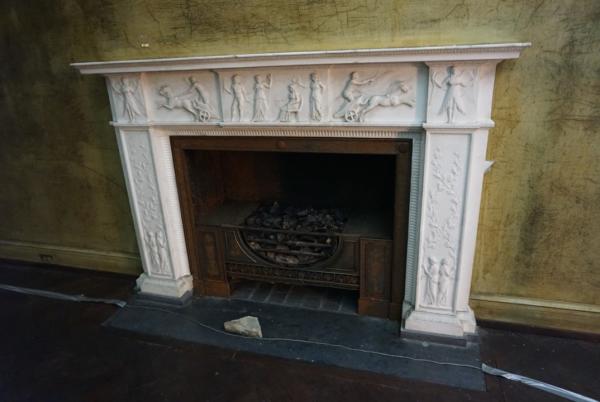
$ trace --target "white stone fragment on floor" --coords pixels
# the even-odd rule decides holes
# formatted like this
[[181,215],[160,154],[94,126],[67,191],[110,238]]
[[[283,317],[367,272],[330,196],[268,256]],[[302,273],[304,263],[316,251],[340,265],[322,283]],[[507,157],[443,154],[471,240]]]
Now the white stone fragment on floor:
[[246,336],[253,337],[262,338],[262,332],[260,324],[258,318],[253,316],[247,316],[234,320],[228,321],[224,323],[224,329],[228,332],[234,333]]

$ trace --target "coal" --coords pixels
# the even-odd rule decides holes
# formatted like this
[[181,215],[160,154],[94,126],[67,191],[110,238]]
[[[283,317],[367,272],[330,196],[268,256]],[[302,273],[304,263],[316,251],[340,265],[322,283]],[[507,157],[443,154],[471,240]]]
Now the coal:
[[245,219],[245,225],[253,227],[260,227],[287,230],[310,232],[327,232],[338,233],[342,231],[347,219],[344,213],[341,209],[330,208],[316,209],[311,207],[307,208],[298,208],[293,206],[281,207],[277,201],[273,203],[259,206],[252,214]]
[[261,257],[281,266],[292,267],[298,267],[314,265],[334,255],[339,244],[339,235],[343,230],[347,217],[342,209],[326,208],[298,207],[291,205],[283,206],[278,202],[261,205],[245,219],[242,235],[249,248]]

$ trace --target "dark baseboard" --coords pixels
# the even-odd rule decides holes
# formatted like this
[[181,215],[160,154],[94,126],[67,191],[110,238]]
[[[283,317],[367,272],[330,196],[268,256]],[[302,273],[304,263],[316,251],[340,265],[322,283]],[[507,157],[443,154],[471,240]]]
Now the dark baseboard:
[[90,273],[96,276],[105,277],[135,278],[139,275],[123,272],[116,272],[96,270],[52,263],[35,262],[5,258],[0,258],[0,265],[7,267],[24,268],[26,267],[46,270],[50,268],[51,269],[67,273],[71,273],[85,275],[89,275]]
[[494,329],[532,334],[544,336],[548,336],[582,340],[599,343],[600,341],[600,334],[551,328],[532,326],[521,324],[490,320],[485,320],[477,319],[477,323],[479,327]]

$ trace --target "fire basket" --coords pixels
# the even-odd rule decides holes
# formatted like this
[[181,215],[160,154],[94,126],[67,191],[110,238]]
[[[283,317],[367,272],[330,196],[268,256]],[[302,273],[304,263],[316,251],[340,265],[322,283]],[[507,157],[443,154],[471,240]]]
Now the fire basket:
[[261,259],[278,266],[298,268],[314,266],[330,258],[336,254],[341,243],[340,235],[347,219],[341,210],[335,209],[300,208],[292,206],[282,207],[277,201],[270,205],[262,205],[245,219],[245,225],[238,227],[242,238],[248,249]]

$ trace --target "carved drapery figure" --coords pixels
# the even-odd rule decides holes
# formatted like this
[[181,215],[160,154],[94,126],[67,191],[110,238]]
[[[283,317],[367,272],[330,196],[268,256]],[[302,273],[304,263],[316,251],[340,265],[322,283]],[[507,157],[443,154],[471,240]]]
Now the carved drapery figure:
[[440,273],[439,271],[440,269],[438,261],[435,257],[429,257],[427,264],[423,266],[423,271],[425,275],[426,281],[425,279],[424,302],[427,304],[432,305],[436,305],[437,299],[438,290]]
[[437,78],[437,73],[432,73],[431,80],[434,86],[438,88],[445,89],[445,92],[438,114],[446,113],[446,123],[453,123],[457,112],[458,112],[464,115],[465,113],[463,88],[472,85],[476,75],[476,73],[472,72],[469,78],[464,79],[464,72],[457,74],[454,66],[449,66],[447,69],[447,76],[440,82]]
[[113,82],[112,87],[114,92],[121,95],[123,99],[123,116],[128,118],[130,122],[134,122],[137,116],[144,116],[143,108],[140,103],[137,97],[137,94],[139,83],[137,79],[133,79],[122,77],[116,86]]
[[448,296],[451,284],[454,278],[454,265],[449,262],[448,259],[445,258],[441,260],[439,275],[438,289],[436,303],[439,306],[443,306],[447,305],[448,301]]
[[272,81],[271,74],[267,74],[266,78],[260,75],[255,75],[255,83],[254,106],[254,110],[253,121],[257,122],[264,121],[268,108],[268,91],[271,87]]
[[306,86],[299,82],[298,78],[294,78],[288,86],[288,99],[287,103],[282,106],[280,110],[279,120],[282,122],[298,121],[298,115],[302,107],[303,103],[303,98],[300,92],[299,88],[306,88]]
[[241,121],[243,118],[245,106],[247,99],[245,88],[244,89],[242,78],[238,74],[234,74],[231,78],[231,84],[229,89],[224,87],[225,92],[233,96],[231,107],[231,120],[234,121],[237,114],[237,121]]
[[310,87],[310,116],[311,120],[316,121],[321,121],[323,117],[322,106],[323,108],[322,102],[323,92],[326,86],[321,82],[317,73],[312,73],[310,76],[311,80]]

